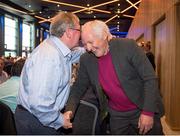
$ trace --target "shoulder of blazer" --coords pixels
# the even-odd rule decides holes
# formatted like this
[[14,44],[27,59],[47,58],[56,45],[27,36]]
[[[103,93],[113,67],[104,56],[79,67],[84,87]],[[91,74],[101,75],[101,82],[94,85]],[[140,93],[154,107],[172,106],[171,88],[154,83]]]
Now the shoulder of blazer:
[[[122,46],[131,46],[136,43],[133,39],[123,38],[114,38],[109,41],[110,46],[117,46],[117,47]],[[118,44],[119,46],[116,45]]]
[[132,54],[137,45],[136,46],[136,42],[134,40],[125,38],[113,38],[113,39],[109,41],[109,45],[111,53],[118,55],[122,55],[120,56],[125,55]]
[[82,62],[83,61],[87,61],[88,60],[89,61],[96,58],[94,54],[90,52],[85,52],[87,53],[82,54],[80,58]]

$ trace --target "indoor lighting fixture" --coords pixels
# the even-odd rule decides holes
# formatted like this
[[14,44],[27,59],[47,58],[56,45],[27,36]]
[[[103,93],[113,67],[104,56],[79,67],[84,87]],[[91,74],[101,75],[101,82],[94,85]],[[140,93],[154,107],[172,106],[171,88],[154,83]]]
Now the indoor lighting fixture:
[[[123,13],[127,11],[128,10],[133,7],[132,5],[122,11],[121,13]],[[140,0],[133,5],[135,5],[139,4],[141,1],[142,0]]]
[[127,17],[134,18],[134,16],[123,14],[123,16]]
[[10,10],[21,13],[27,15],[29,13],[16,9],[6,5],[1,4],[3,5],[0,5],[0,7],[9,9]]
[[135,6],[137,5],[134,5],[131,1],[127,0],[126,1],[131,4],[134,8],[139,9]]
[[106,21],[104,22],[107,23],[117,17],[119,15],[115,15]]
[[41,1],[52,3],[59,4],[63,5],[68,6],[79,8],[80,8],[82,9],[73,12],[73,13],[77,13],[87,10],[91,10],[100,12],[105,13],[106,13],[110,14],[111,12],[103,10],[98,9],[94,9],[97,7],[104,6],[105,5],[119,1],[120,0],[114,0],[99,4],[94,6],[88,7],[81,6],[67,3],[54,1],[52,0],[43,0]]

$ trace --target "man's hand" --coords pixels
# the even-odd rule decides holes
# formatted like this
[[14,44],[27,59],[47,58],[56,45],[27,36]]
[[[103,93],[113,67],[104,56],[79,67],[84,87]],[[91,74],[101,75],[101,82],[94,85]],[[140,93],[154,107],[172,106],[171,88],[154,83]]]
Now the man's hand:
[[72,128],[72,122],[71,124],[70,120],[72,117],[72,111],[68,111],[63,114],[64,122],[63,128],[67,129]]
[[153,117],[147,115],[141,114],[139,119],[138,126],[139,130],[139,134],[145,134],[151,129],[152,129],[154,121]]

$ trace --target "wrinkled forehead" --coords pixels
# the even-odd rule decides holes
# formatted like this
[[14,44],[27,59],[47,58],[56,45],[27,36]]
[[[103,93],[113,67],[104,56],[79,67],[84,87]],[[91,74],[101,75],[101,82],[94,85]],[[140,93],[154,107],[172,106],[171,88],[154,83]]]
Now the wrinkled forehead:
[[81,26],[81,30],[83,37],[84,35],[93,34],[94,35],[93,29],[94,28],[89,25],[86,24]]
[[82,29],[81,34],[81,40],[85,42],[85,41],[94,40],[96,39],[96,37],[92,30],[90,29]]

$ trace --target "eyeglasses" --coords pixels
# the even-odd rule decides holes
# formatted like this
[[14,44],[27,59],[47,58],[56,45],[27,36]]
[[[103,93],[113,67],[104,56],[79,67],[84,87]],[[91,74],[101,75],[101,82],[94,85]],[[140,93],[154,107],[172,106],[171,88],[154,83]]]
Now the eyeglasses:
[[68,28],[74,30],[81,32],[81,29],[72,28]]

